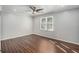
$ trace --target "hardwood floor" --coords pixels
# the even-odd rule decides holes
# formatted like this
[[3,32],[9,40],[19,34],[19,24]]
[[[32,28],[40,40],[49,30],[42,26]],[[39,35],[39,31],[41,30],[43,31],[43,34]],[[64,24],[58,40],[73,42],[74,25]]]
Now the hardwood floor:
[[32,35],[25,36],[12,39],[5,40],[1,41],[1,49],[2,53],[78,53],[79,51],[79,45],[69,43],[61,41],[54,39],[52,39],[44,37],[37,35],[32,34]]

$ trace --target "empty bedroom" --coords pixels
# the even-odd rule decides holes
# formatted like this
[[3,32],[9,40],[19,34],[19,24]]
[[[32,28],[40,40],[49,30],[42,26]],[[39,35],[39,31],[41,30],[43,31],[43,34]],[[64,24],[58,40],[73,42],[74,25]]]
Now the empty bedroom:
[[78,34],[79,30],[79,5],[0,5],[0,52],[3,53],[79,53],[79,32]]

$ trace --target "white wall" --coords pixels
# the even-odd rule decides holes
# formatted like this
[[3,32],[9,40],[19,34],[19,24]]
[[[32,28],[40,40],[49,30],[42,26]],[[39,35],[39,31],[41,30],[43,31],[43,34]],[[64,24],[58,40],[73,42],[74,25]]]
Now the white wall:
[[[79,9],[75,9],[73,10],[65,11],[57,13],[52,13],[46,14],[39,16],[37,16],[33,18],[28,15],[29,14],[21,13],[3,13],[1,19],[2,17],[1,21],[2,19],[2,30],[3,28],[2,33],[2,38],[4,39],[13,38],[25,35],[33,34],[33,33],[37,34],[51,38],[54,38],[67,41],[72,42],[74,42],[79,43],[79,35],[78,37],[79,33],[78,34],[79,30],[79,23],[78,25],[79,19]],[[44,31],[40,30],[40,18],[42,17],[46,17],[47,16],[54,16],[55,17],[54,26],[54,30],[56,30],[52,32],[46,31]]]
[[1,39],[1,14],[0,16],[0,41]]
[[25,35],[28,35],[32,33],[32,18],[28,15],[24,13],[3,13],[2,16],[2,30],[3,28],[2,35],[3,40],[4,39],[13,38]]
[[1,38],[2,40],[1,35],[1,23],[2,25],[1,20],[1,13],[0,15],[0,53],[1,51]]
[[[74,42],[79,43],[79,35],[78,37],[79,33],[77,32],[79,32],[78,28],[79,30],[79,23],[78,25],[79,19],[79,9],[75,9],[73,10],[69,10],[56,13],[52,13],[46,14],[40,16],[36,16],[34,19],[34,32],[37,34],[51,38],[54,38],[66,41],[70,42]],[[47,16],[54,16],[55,19],[54,24],[54,31],[52,32],[40,30],[40,26],[39,28],[40,24],[40,18],[42,17],[46,17]]]

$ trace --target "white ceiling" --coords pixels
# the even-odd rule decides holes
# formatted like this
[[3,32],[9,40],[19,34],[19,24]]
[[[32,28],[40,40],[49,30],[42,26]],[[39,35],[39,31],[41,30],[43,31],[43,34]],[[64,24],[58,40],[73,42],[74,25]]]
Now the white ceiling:
[[[12,12],[10,13],[14,12],[12,13],[18,13],[16,12],[21,13],[26,13],[33,16],[32,11],[28,6],[30,5],[2,5],[4,6],[0,6],[0,11],[4,13],[7,12],[8,13]],[[65,10],[76,8],[79,8],[79,5],[34,5],[38,8],[43,8],[44,10],[40,12],[42,13],[37,14],[33,14],[36,15],[43,14],[51,12],[56,12],[60,11]]]

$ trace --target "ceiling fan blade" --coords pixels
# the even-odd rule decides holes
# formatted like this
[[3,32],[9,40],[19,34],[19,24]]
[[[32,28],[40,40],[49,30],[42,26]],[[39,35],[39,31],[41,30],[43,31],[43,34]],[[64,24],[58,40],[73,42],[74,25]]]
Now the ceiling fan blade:
[[35,6],[34,5],[30,5],[29,7],[31,10],[33,15],[34,14],[42,13],[41,10],[42,12],[43,8],[39,8],[39,9]]
[[33,7],[30,6],[29,8],[33,10]]
[[42,11],[44,9],[37,9],[36,12]]
[[37,7],[33,6],[28,7],[34,11],[37,9],[35,8]]

